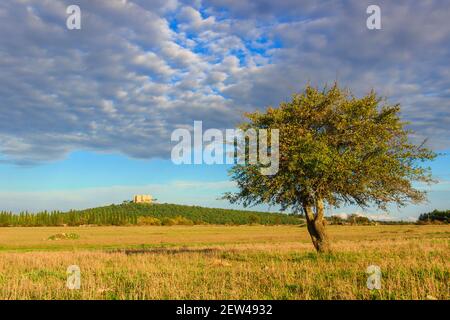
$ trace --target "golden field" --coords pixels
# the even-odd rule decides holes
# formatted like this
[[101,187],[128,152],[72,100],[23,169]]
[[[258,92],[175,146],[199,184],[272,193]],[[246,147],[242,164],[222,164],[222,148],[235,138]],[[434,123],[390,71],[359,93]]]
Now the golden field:
[[[393,226],[381,225],[377,226],[327,226],[333,246],[333,254],[318,255],[314,252],[306,228],[295,226],[240,226],[102,227],[44,227],[0,228],[0,299],[449,299],[450,262],[450,225],[411,225]],[[366,268],[370,265],[380,266],[382,273],[382,290],[368,290]],[[78,265],[81,270],[81,289],[69,290],[66,286],[66,270],[69,265]],[[80,238],[73,240],[47,240],[56,233],[76,233]]]

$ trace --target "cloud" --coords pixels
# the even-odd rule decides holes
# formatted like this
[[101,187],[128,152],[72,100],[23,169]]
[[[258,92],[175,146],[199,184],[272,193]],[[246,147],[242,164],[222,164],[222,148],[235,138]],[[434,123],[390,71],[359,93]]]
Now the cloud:
[[[363,217],[369,218],[370,220],[379,221],[392,221],[397,220],[400,218],[399,217],[391,215],[392,214],[381,213],[375,214],[364,212],[353,212],[351,213],[340,213],[332,214],[332,216],[335,216],[343,219],[347,219],[350,215],[355,214],[358,216]],[[407,217],[406,220],[411,220],[410,217]],[[405,217],[401,219],[405,220]],[[417,218],[412,218],[415,219]]]
[[402,1],[378,1],[382,11],[382,30],[374,31],[365,27],[367,1],[326,1],[319,4],[315,1],[241,1],[229,0],[195,1],[126,1],[118,0],[78,1],[82,14],[82,30],[67,30],[65,26],[66,8],[70,1],[5,0],[0,3],[0,29],[4,36],[0,36],[0,160],[23,164],[30,164],[61,159],[71,152],[79,149],[103,152],[117,152],[136,158],[167,158],[171,152],[170,134],[175,128],[192,124],[194,120],[204,120],[204,127],[233,128],[241,118],[241,112],[278,104],[309,82],[319,85],[338,80],[359,95],[374,88],[394,103],[399,102],[403,105],[403,118],[411,121],[418,140],[428,136],[434,148],[445,149],[450,146],[450,72],[447,66],[450,56],[450,26],[447,22],[448,5],[436,0],[417,3]]

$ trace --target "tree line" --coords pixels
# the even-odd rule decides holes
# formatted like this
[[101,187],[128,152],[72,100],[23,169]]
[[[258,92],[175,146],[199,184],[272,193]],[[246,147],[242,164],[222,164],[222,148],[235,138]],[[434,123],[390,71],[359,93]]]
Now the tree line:
[[450,210],[443,210],[441,211],[436,209],[431,212],[427,213],[424,213],[419,216],[418,221],[420,223],[449,223],[450,221]]
[[198,207],[200,206],[192,206],[168,204],[143,204],[125,203],[123,204],[106,206],[81,210],[73,210],[65,212],[59,211],[44,211],[35,213],[23,212],[17,214],[5,211],[0,211],[0,227],[17,226],[50,226],[113,225],[117,226],[147,224],[160,225],[167,225],[182,224],[186,225],[195,224],[228,224],[232,225],[255,224],[273,225],[286,224],[300,224],[303,220],[297,215],[293,215],[263,212],[225,209]]
[[0,227],[17,226],[68,226],[91,225],[128,225],[137,224],[137,216],[133,214],[106,209],[94,212],[93,210],[78,211],[72,210],[67,212],[55,211],[46,211],[35,213],[23,212],[16,214],[11,212],[1,211],[0,214]]

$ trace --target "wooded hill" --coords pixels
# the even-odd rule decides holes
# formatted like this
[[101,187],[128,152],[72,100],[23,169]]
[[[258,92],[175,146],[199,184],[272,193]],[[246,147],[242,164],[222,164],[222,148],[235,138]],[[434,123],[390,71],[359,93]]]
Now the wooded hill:
[[9,226],[55,226],[104,225],[170,225],[217,224],[242,225],[247,224],[279,225],[282,224],[300,224],[304,222],[298,215],[229,209],[209,208],[197,206],[178,205],[172,204],[143,204],[125,203],[123,204],[106,206],[81,210],[72,210],[67,212],[53,211],[46,211],[35,213],[24,212],[17,214],[4,211],[0,212],[0,226],[4,227]]

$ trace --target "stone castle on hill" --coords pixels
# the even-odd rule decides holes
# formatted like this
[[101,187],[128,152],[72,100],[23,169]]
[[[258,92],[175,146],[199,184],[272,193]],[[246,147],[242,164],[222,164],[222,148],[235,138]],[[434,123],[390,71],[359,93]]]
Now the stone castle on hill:
[[133,202],[136,203],[152,203],[153,201],[153,199],[151,195],[135,195],[133,198]]

